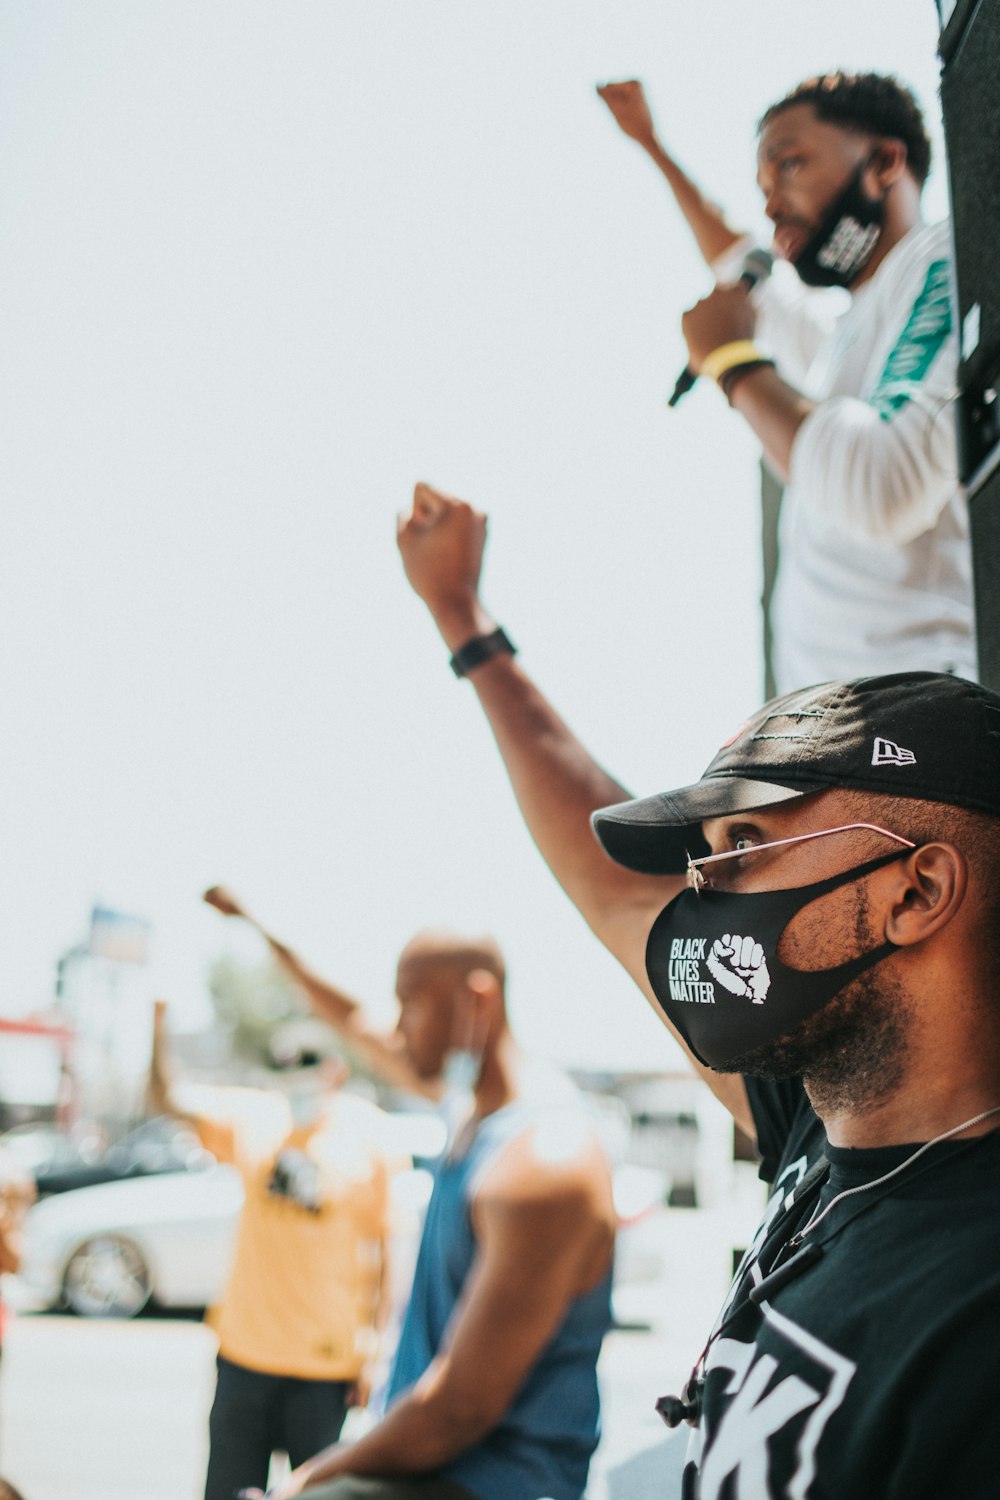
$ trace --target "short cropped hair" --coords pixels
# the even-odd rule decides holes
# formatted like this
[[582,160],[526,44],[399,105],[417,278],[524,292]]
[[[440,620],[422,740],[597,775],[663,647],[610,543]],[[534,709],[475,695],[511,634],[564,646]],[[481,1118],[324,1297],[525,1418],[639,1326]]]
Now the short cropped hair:
[[812,104],[819,119],[852,130],[901,140],[906,147],[908,168],[921,188],[928,177],[931,161],[931,146],[920,108],[912,92],[892,76],[873,73],[847,74],[838,71],[804,81],[767,109],[758,123],[758,133],[784,110],[799,104]]
[[502,993],[507,979],[504,959],[498,944],[491,936],[471,937],[456,934],[444,929],[426,929],[415,936],[405,947],[399,961],[424,962],[438,968],[448,967],[462,977],[475,969],[484,970],[496,977]]

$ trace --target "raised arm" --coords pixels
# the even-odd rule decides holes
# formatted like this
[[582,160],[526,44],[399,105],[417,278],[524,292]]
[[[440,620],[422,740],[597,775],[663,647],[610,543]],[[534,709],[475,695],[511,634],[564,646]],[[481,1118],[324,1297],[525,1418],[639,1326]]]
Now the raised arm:
[[664,176],[706,262],[710,265],[745,234],[729,224],[722,209],[706,197],[665,148],[658,137],[641,81],[609,82],[597,89],[622,131],[641,146]]
[[168,1037],[167,1019],[168,1005],[164,999],[154,1001],[150,1063],[146,1092],[146,1104],[151,1114],[167,1114],[196,1125],[199,1118],[181,1106],[178,1100]]
[[355,1054],[392,1086],[432,1099],[440,1097],[440,1086],[420,1078],[406,1059],[401,1038],[392,1032],[382,1032],[371,1026],[360,1003],[310,968],[302,958],[281,942],[260,923],[227,887],[215,886],[204,892],[203,899],[225,916],[241,918],[258,931],[265,940],[281,969],[306,995],[316,1014],[329,1022]]
[[[729,224],[722,209],[706,197],[664,147],[657,134],[642,84],[637,79],[606,84],[597,90],[623,132],[643,148],[663,174],[706,262],[711,266],[734,245],[747,236]],[[771,367],[763,366],[740,380],[732,401],[758,437],[774,470],[787,479],[792,446],[802,423],[815,406]],[[745,286],[719,286],[686,313],[681,324],[689,349],[689,367],[697,374],[706,355],[724,345],[753,339],[757,318]]]
[[[469,674],[498,744],[527,827],[553,874],[594,931],[638,981],[644,973],[644,944],[654,917],[684,883],[674,878],[643,878],[617,865],[606,856],[592,833],[589,817],[596,808],[627,799],[630,794],[595,761],[510,654],[498,654]],[[408,579],[430,611],[446,645],[453,652],[472,638],[492,632],[496,625],[479,600],[478,585],[486,533],[486,517],[465,503],[418,483],[411,515],[400,522],[398,541]]]
[[[668,1024],[651,990],[645,970],[645,946],[653,921],[668,901],[683,888],[683,878],[641,876],[614,863],[600,847],[590,827],[590,814],[597,808],[628,799],[629,793],[599,766],[510,654],[499,654],[478,665],[470,676],[495,737],[527,827],[548,866],[595,934],[630,974],[663,1024]],[[492,632],[496,624],[479,599],[479,581],[486,534],[486,517],[467,504],[418,483],[411,514],[399,521],[398,540],[408,580],[430,611],[446,645],[453,652],[474,637]],[[745,1129],[750,1116],[741,1078],[711,1072],[691,1058],[692,1063]]]

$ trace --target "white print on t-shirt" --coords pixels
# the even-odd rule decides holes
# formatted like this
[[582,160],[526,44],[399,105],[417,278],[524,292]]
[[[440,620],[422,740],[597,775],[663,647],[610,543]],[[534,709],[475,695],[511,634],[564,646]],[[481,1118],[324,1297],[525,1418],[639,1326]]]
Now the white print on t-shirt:
[[[733,1494],[787,1500],[805,1500],[816,1473],[816,1454],[826,1426],[843,1401],[857,1366],[764,1302],[761,1312],[770,1328],[771,1349],[762,1353],[756,1346],[724,1337],[713,1346],[708,1361],[708,1371],[729,1370],[732,1374],[723,1396],[731,1398],[720,1420],[709,1434],[700,1468],[699,1500],[717,1500],[731,1478]],[[783,1358],[773,1347],[776,1335],[796,1367],[780,1377]],[[787,1479],[773,1468],[772,1455],[782,1453],[781,1471],[791,1466]]]
[[268,1193],[291,1202],[313,1214],[318,1214],[323,1206],[323,1187],[319,1165],[302,1151],[286,1147],[276,1155],[268,1185]]
[[[778,1437],[786,1467],[790,1450],[794,1455],[794,1471],[780,1492],[781,1500],[803,1500],[816,1473],[816,1451],[830,1418],[842,1402],[857,1366],[764,1302],[761,1312],[773,1335],[779,1334],[797,1368],[774,1383],[781,1362],[772,1350],[761,1354],[755,1344],[724,1337],[711,1344],[705,1371],[729,1370],[732,1374],[723,1396],[732,1398],[720,1421],[706,1434],[704,1421],[692,1434],[686,1458],[700,1469],[699,1500],[716,1500],[732,1475],[732,1492],[740,1497],[779,1496],[771,1470],[772,1445]],[[809,1166],[804,1156],[788,1164],[777,1181],[758,1230],[743,1259],[716,1324],[716,1330],[726,1318],[746,1275],[758,1284],[763,1278],[756,1262],[774,1220],[789,1205]]]
[[709,970],[717,981],[732,994],[753,999],[753,1004],[763,1004],[769,989],[771,980],[763,948],[753,937],[727,934],[715,941],[706,961]]

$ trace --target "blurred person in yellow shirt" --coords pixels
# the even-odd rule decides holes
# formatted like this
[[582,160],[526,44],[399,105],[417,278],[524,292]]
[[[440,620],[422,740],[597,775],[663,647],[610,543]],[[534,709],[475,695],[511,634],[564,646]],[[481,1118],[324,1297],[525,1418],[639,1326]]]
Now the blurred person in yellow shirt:
[[204,1500],[231,1500],[236,1488],[265,1484],[272,1451],[285,1451],[293,1466],[338,1439],[348,1407],[367,1403],[371,1369],[388,1309],[389,1180],[395,1164],[385,1146],[384,1115],[367,1101],[338,1089],[345,1073],[341,1064],[327,1059],[293,1069],[273,1090],[174,1084],[168,1059],[166,1005],[156,1004],[148,1100],[153,1109],[178,1116],[193,1125],[206,1149],[241,1173],[245,1194],[230,1277],[221,1302],[209,1315],[219,1340],[217,1386],[210,1418],[210,1452]]

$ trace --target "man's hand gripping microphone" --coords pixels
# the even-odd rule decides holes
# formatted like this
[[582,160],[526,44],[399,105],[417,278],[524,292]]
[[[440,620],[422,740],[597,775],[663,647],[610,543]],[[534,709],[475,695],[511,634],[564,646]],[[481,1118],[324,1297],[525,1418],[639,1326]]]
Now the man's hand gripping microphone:
[[[774,255],[760,247],[755,247],[745,257],[738,281],[748,292],[760,282],[770,276],[774,263]],[[673,391],[667,403],[668,407],[674,408],[683,396],[691,389],[698,377],[696,372],[687,365],[678,378]]]

